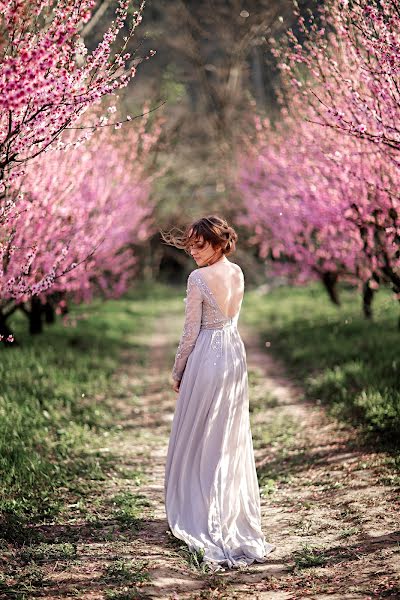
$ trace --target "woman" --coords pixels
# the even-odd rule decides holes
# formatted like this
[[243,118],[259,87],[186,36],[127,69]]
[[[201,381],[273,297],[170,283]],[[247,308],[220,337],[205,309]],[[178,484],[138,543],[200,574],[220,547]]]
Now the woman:
[[213,215],[197,220],[178,236],[161,234],[167,243],[189,251],[199,267],[190,273],[187,282],[185,321],[172,372],[173,388],[178,394],[165,467],[165,503],[168,522],[174,536],[186,542],[190,550],[202,553],[204,561],[217,570],[224,565],[230,568],[264,561],[275,546],[266,542],[261,529],[260,502],[249,417],[248,380],[245,348],[237,328],[237,324],[244,291],[244,279],[242,269],[227,258],[235,249],[238,234],[222,218]]

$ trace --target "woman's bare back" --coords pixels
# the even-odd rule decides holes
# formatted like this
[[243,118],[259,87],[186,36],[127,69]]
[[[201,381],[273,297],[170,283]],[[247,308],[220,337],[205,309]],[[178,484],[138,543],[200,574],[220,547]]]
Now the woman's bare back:
[[214,297],[222,313],[228,318],[235,316],[240,310],[244,292],[244,277],[241,268],[237,265],[225,259],[218,261],[212,265],[201,268],[201,274],[203,278]]

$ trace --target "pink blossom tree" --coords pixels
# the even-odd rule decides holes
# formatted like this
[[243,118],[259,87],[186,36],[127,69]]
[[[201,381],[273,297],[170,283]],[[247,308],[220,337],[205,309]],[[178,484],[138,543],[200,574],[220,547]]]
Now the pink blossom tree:
[[259,245],[260,255],[271,259],[275,274],[289,276],[292,281],[301,283],[314,279],[321,279],[334,303],[339,304],[335,286],[339,276],[354,281],[362,246],[357,229],[348,225],[343,218],[343,213],[351,196],[356,191],[349,188],[340,168],[336,168],[337,156],[332,156],[332,145],[326,137],[320,139],[306,122],[293,122],[287,117],[280,128],[272,129],[268,120],[259,123],[257,141],[242,162],[239,174],[239,187],[244,201],[245,209],[238,219],[240,223],[254,229],[253,241]]
[[53,298],[68,298],[76,302],[87,301],[100,293],[107,297],[118,297],[125,291],[134,277],[137,264],[132,245],[142,243],[151,231],[152,208],[149,198],[152,176],[148,169],[149,159],[160,135],[160,120],[149,129],[146,117],[134,127],[113,132],[105,128],[87,143],[54,152],[44,161],[38,157],[27,165],[23,183],[25,195],[20,202],[20,209],[11,222],[12,235],[3,257],[3,268],[0,272],[0,284],[3,290],[2,310],[3,322],[19,307],[30,317],[31,332],[40,332],[43,307]]
[[[126,86],[135,73],[135,68],[125,68],[131,55],[124,50],[142,18],[143,2],[128,21],[129,0],[119,0],[114,20],[93,52],[89,53],[79,34],[83,25],[88,22],[95,4],[94,0],[29,0],[12,0],[0,3],[0,181],[3,198],[11,178],[23,170],[23,165],[49,148],[62,132],[74,124],[89,107]],[[92,128],[102,123],[100,113]],[[120,47],[114,52],[114,46],[118,41]]]
[[307,116],[325,127],[330,127],[357,138],[361,137],[379,145],[384,145],[394,160],[398,161],[397,153],[400,149],[400,93],[399,86],[400,64],[400,13],[397,0],[373,0],[369,2],[362,0],[332,0],[318,8],[318,14],[310,13],[308,21],[297,11],[299,36],[288,30],[288,44],[275,48],[275,54],[280,61],[279,66],[294,89],[303,91],[311,110]]
[[[275,129],[264,123],[254,148],[241,162],[240,184],[245,202],[245,214],[240,218],[256,231],[255,240],[260,244],[261,252],[274,258],[284,257],[283,268],[302,280],[326,273],[333,282],[340,276],[350,278],[364,286],[364,308],[368,317],[372,291],[383,281],[389,281],[396,294],[400,294],[400,233],[396,131],[390,124],[390,117],[396,114],[398,96],[394,78],[397,67],[387,55],[389,45],[396,54],[400,20],[397,13],[388,21],[386,8],[391,2],[385,3],[380,22],[386,33],[385,43],[380,43],[367,26],[370,16],[363,3],[352,3],[351,7],[336,1],[321,9],[318,20],[311,15],[307,26],[299,14],[299,28],[306,40],[302,45],[291,30],[288,34],[289,46],[275,49],[275,54],[279,58],[283,84],[282,103],[282,122]],[[373,61],[369,55],[374,45],[375,52]]]
[[21,209],[19,202],[24,195],[20,187],[20,180],[29,161],[41,156],[42,160],[47,160],[48,152],[56,147],[56,142],[62,144],[60,138],[64,132],[80,123],[82,139],[88,139],[98,127],[103,125],[105,107],[92,114],[92,121],[82,124],[82,117],[87,109],[100,103],[102,99],[114,96],[119,89],[126,87],[135,73],[135,67],[127,66],[131,55],[125,50],[142,18],[143,2],[138,5],[138,10],[129,16],[129,0],[119,0],[114,19],[96,48],[89,54],[80,35],[83,26],[90,20],[95,0],[64,0],[60,2],[53,0],[13,0],[0,3],[0,257],[11,236],[10,222]]
[[[110,126],[108,111],[117,110],[110,103],[104,104],[101,100],[115,96],[117,91],[127,86],[136,71],[127,48],[142,17],[144,2],[139,2],[136,11],[131,12],[129,0],[119,0],[114,19],[93,51],[89,53],[80,34],[89,24],[96,0],[64,0],[60,2],[53,0],[12,0],[8,2],[0,1],[0,261],[2,286],[0,297],[10,301],[10,295],[16,299],[22,294],[39,293],[42,288],[54,280],[55,269],[45,272],[44,262],[41,269],[36,269],[32,290],[26,286],[26,276],[32,272],[32,262],[38,255],[36,238],[24,236],[24,246],[18,248],[19,260],[11,259],[22,223],[38,222],[48,190],[27,195],[25,186],[30,177],[29,164],[35,160],[35,169],[51,180],[50,169],[57,166],[57,159],[52,160],[51,151],[75,145],[90,138],[96,129]],[[62,253],[56,257],[53,247],[53,266],[60,265],[65,259],[66,247],[59,244]],[[80,131],[81,136],[70,144],[69,129]],[[129,115],[124,119],[116,120],[117,125],[132,119]],[[12,279],[6,279],[4,274],[13,270]],[[91,110],[88,119],[86,111],[97,105],[97,111]],[[17,263],[21,269],[18,274],[14,268]],[[21,215],[23,219],[15,226]],[[41,281],[36,280],[41,272]]]

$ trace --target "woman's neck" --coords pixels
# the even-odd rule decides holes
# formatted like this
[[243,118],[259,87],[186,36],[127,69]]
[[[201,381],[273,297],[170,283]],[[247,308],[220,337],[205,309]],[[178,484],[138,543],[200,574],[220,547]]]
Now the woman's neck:
[[209,262],[207,262],[205,266],[211,266],[217,263],[218,262],[227,262],[226,259],[225,255],[221,255],[221,256],[215,258],[211,257]]

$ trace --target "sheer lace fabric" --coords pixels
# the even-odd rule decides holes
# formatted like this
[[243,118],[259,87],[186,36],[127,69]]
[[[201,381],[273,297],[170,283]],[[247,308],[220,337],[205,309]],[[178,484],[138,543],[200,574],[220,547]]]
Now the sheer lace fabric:
[[233,317],[227,317],[221,312],[220,305],[216,299],[216,294],[213,293],[207,283],[204,275],[200,273],[200,269],[196,269],[189,274],[187,285],[185,303],[185,321],[172,372],[173,379],[180,380],[182,376],[188,357],[192,351],[199,333],[201,329],[217,329],[225,327],[232,324],[237,325],[243,294],[239,288],[240,300],[235,299],[236,305],[239,304],[239,309]]
[[[172,425],[165,470],[165,503],[168,522],[173,534],[187,543],[191,550],[204,551],[203,560],[217,568],[221,565],[232,567],[265,561],[275,546],[266,542],[261,529],[261,515],[259,489],[255,465],[249,415],[248,378],[245,348],[237,327],[241,301],[237,313],[231,317],[224,315],[201,270],[196,268],[188,277],[186,295],[185,321],[172,372],[174,378],[181,381]],[[244,294],[238,285],[238,294]]]

